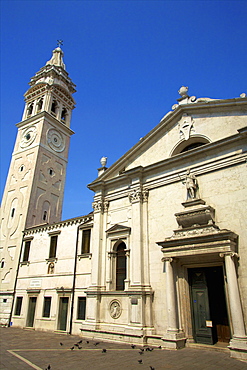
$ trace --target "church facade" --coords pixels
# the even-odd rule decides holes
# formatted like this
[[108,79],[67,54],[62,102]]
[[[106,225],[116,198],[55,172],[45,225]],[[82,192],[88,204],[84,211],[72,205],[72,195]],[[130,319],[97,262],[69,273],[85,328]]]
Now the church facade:
[[[109,168],[106,167],[106,158],[102,158],[98,178],[87,186],[94,192],[93,212],[85,216],[63,221],[46,219],[22,226],[24,231],[20,242],[19,259],[16,263],[18,272],[13,285],[13,302],[10,321],[16,326],[67,332],[98,339],[162,346],[163,348],[176,349],[195,343],[212,345],[218,342],[226,342],[232,357],[247,359],[247,339],[246,334],[247,312],[247,258],[246,195],[247,103],[246,93],[234,99],[214,99],[190,97],[185,86],[179,90],[180,97],[155,128]],[[58,66],[55,52],[51,64],[63,70],[61,59]],[[59,121],[53,129],[61,134]],[[59,157],[67,153],[65,143]],[[30,195],[29,205],[34,208],[35,203]],[[27,219],[33,211],[31,207],[27,212]],[[49,150],[50,160],[55,160]],[[55,148],[58,143],[52,138]]]

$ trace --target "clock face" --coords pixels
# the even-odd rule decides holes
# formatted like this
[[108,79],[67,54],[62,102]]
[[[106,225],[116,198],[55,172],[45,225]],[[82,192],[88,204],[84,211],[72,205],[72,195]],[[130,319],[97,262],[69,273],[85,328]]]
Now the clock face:
[[47,133],[47,142],[50,148],[57,152],[61,152],[64,150],[65,146],[65,141],[63,135],[58,131],[54,129],[49,129]]
[[37,130],[35,126],[32,126],[27,128],[23,131],[22,136],[20,143],[20,145],[23,149],[31,144],[32,144],[35,139],[37,134]]

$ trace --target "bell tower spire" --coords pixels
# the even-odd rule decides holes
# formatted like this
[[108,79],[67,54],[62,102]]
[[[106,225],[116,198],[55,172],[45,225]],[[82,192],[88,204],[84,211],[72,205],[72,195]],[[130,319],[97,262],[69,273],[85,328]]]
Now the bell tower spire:
[[25,99],[25,106],[22,121],[17,124],[18,132],[3,196],[1,210],[1,263],[2,269],[1,294],[6,294],[6,301],[11,302],[14,291],[15,274],[17,270],[22,241],[22,233],[24,229],[44,224],[59,222],[61,218],[65,179],[70,137],[74,132],[70,129],[71,113],[75,106],[75,102],[72,95],[76,91],[75,86],[65,69],[65,65],[63,61],[63,53],[59,45],[53,52],[52,58],[31,79],[29,83],[30,87],[24,95]]

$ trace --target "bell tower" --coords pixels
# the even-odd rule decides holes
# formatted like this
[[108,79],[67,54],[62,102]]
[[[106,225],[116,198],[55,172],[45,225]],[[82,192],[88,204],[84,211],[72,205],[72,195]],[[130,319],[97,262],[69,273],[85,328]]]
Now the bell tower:
[[70,137],[74,133],[70,128],[71,114],[75,104],[72,94],[76,91],[75,86],[66,71],[61,48],[57,47],[53,52],[52,58],[30,80],[30,87],[25,94],[25,107],[22,119],[17,125],[18,131],[2,202],[1,213],[1,304],[7,303],[0,312],[5,312],[1,321],[8,316],[10,309],[22,240],[22,230],[45,223],[54,223],[61,220],[63,198]]

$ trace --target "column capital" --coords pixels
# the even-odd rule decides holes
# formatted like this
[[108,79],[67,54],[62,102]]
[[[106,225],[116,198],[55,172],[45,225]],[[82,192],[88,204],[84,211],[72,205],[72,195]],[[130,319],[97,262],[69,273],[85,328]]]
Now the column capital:
[[95,213],[102,212],[103,208],[103,204],[102,200],[99,200],[94,202],[93,201],[92,206],[93,208]]
[[226,252],[224,252],[219,254],[220,257],[223,258],[227,257],[228,256],[232,258],[234,257],[239,258],[239,255],[237,253],[230,251]]
[[149,193],[148,189],[141,190],[143,189],[141,187],[137,187],[139,188],[133,189],[133,190],[129,192],[128,197],[129,197],[129,201],[133,204],[133,203],[142,202],[147,202],[148,200],[148,193]]
[[142,193],[141,188],[136,188],[138,189],[134,189],[128,194],[129,200],[132,204],[134,203],[141,202],[142,200]]
[[171,257],[164,257],[160,260],[163,262],[168,262],[172,263],[175,259]]
[[95,213],[99,212],[103,213],[107,212],[109,205],[109,201],[104,199],[103,196],[102,198],[93,202],[92,205],[93,208]]

